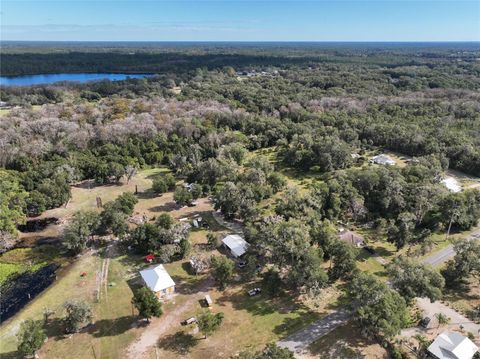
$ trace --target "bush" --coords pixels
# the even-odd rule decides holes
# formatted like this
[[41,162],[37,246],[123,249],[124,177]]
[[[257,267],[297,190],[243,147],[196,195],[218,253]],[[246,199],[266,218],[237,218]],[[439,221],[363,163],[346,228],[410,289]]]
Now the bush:
[[156,193],[164,193],[168,191],[172,190],[175,188],[176,182],[174,176],[169,173],[162,176],[156,177],[153,181],[152,186],[152,190]]
[[178,186],[175,192],[173,197],[175,202],[180,205],[190,205],[193,199],[192,195],[188,190],[188,189],[182,186]]
[[211,264],[213,271],[213,276],[218,283],[221,289],[225,289],[228,282],[233,275],[235,265],[233,261],[228,258],[224,256],[211,256]]
[[71,300],[64,303],[64,308],[66,312],[66,315],[64,319],[65,329],[67,333],[72,333],[77,332],[86,321],[90,320],[92,316],[91,309],[88,303],[81,301]]
[[152,185],[152,189],[155,193],[159,194],[164,193],[168,191],[168,187],[163,177],[159,177],[154,179]]
[[35,321],[31,319],[28,319],[21,324],[20,329],[17,336],[19,342],[18,346],[18,350],[22,355],[26,356],[30,356],[34,355],[37,350],[41,348],[47,337],[44,331],[40,322]]

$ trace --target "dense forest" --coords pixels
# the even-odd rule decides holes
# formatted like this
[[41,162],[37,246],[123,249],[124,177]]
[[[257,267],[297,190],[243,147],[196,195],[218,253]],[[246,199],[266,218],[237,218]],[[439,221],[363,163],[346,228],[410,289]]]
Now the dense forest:
[[[105,81],[83,84],[1,88],[1,98],[11,110],[0,119],[0,229],[5,247],[14,240],[17,225],[26,219],[66,203],[70,197],[70,185],[86,179],[93,179],[99,184],[115,183],[136,169],[159,166],[168,167],[176,178],[196,185],[190,193],[181,187],[174,190],[177,203],[187,204],[200,195],[211,195],[215,206],[228,219],[238,218],[245,224],[247,239],[252,244],[248,262],[254,264],[258,255],[274,267],[269,275],[283,284],[317,290],[338,279],[350,279],[355,272],[354,255],[349,247],[338,243],[334,224],[338,221],[350,221],[384,233],[398,249],[418,243],[428,247],[429,234],[450,227],[456,230],[466,230],[476,225],[480,216],[480,191],[471,189],[452,194],[440,182],[445,169],[456,169],[472,176],[480,176],[480,50],[474,47],[421,47],[301,46],[256,48],[252,45],[241,47],[182,47],[159,50],[119,48],[104,53],[91,48],[82,52],[77,47],[61,53],[32,50],[24,54],[12,49],[2,56],[1,70],[3,75],[64,72],[135,72],[156,73],[152,77],[114,82]],[[157,235],[174,229],[142,225],[127,236],[135,248],[144,254],[170,244],[153,242]],[[100,216],[101,230],[122,236],[129,231],[122,223],[126,214],[123,204],[116,203],[105,208]],[[414,158],[404,167],[368,166],[368,153],[384,150],[394,151]],[[281,169],[314,176],[315,180],[302,192],[288,186]],[[397,293],[378,283],[377,290],[402,309],[406,303]],[[176,189],[171,178],[154,184],[159,192]],[[360,296],[358,288],[371,279],[358,276],[352,283],[352,295]],[[386,336],[395,335],[394,319],[379,329]],[[273,150],[273,158],[246,155],[262,149]],[[325,259],[333,259],[331,269],[324,272],[320,265]],[[275,205],[266,209],[261,203],[270,198]],[[79,215],[72,224],[90,222]],[[69,243],[76,253],[84,247]],[[400,328],[405,318],[397,318]]]

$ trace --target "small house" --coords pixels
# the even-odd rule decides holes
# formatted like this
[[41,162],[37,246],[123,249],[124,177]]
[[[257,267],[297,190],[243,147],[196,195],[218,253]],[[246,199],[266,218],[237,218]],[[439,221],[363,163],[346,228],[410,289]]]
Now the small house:
[[229,249],[233,257],[238,258],[242,256],[247,250],[249,245],[241,236],[237,235],[229,235],[225,237],[222,241],[223,246]]
[[375,156],[368,162],[380,165],[391,166],[395,165],[396,163],[392,158],[384,154],[380,154],[380,155]]
[[361,247],[364,246],[364,241],[363,237],[356,233],[352,231],[344,230],[339,234],[339,238],[341,241],[349,243],[357,247]]
[[438,359],[472,359],[475,354],[479,349],[471,340],[457,332],[444,332],[439,335],[427,349],[431,356]]
[[211,298],[210,295],[206,294],[204,300],[205,298],[205,302],[208,307],[212,307],[210,306],[214,303],[213,302]]
[[148,268],[139,272],[147,287],[151,289],[159,299],[171,294],[175,293],[175,283],[166,270],[163,265],[160,265],[153,267]]

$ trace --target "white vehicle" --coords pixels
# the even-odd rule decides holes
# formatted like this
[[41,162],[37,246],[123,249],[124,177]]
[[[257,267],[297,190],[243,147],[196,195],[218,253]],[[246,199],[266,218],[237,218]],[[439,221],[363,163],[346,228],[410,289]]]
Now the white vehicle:
[[259,288],[256,288],[249,290],[248,293],[249,296],[255,296],[261,292],[261,289]]

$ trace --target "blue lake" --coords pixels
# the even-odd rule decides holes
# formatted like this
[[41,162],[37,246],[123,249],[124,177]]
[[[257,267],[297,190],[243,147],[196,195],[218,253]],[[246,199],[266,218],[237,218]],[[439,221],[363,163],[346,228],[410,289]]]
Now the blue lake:
[[57,74],[43,74],[19,76],[0,76],[0,85],[7,86],[24,86],[46,84],[52,84],[58,82],[65,81],[83,83],[93,81],[105,80],[106,79],[114,81],[124,80],[128,78],[142,78],[152,76],[151,74],[133,74],[111,73],[59,73]]

